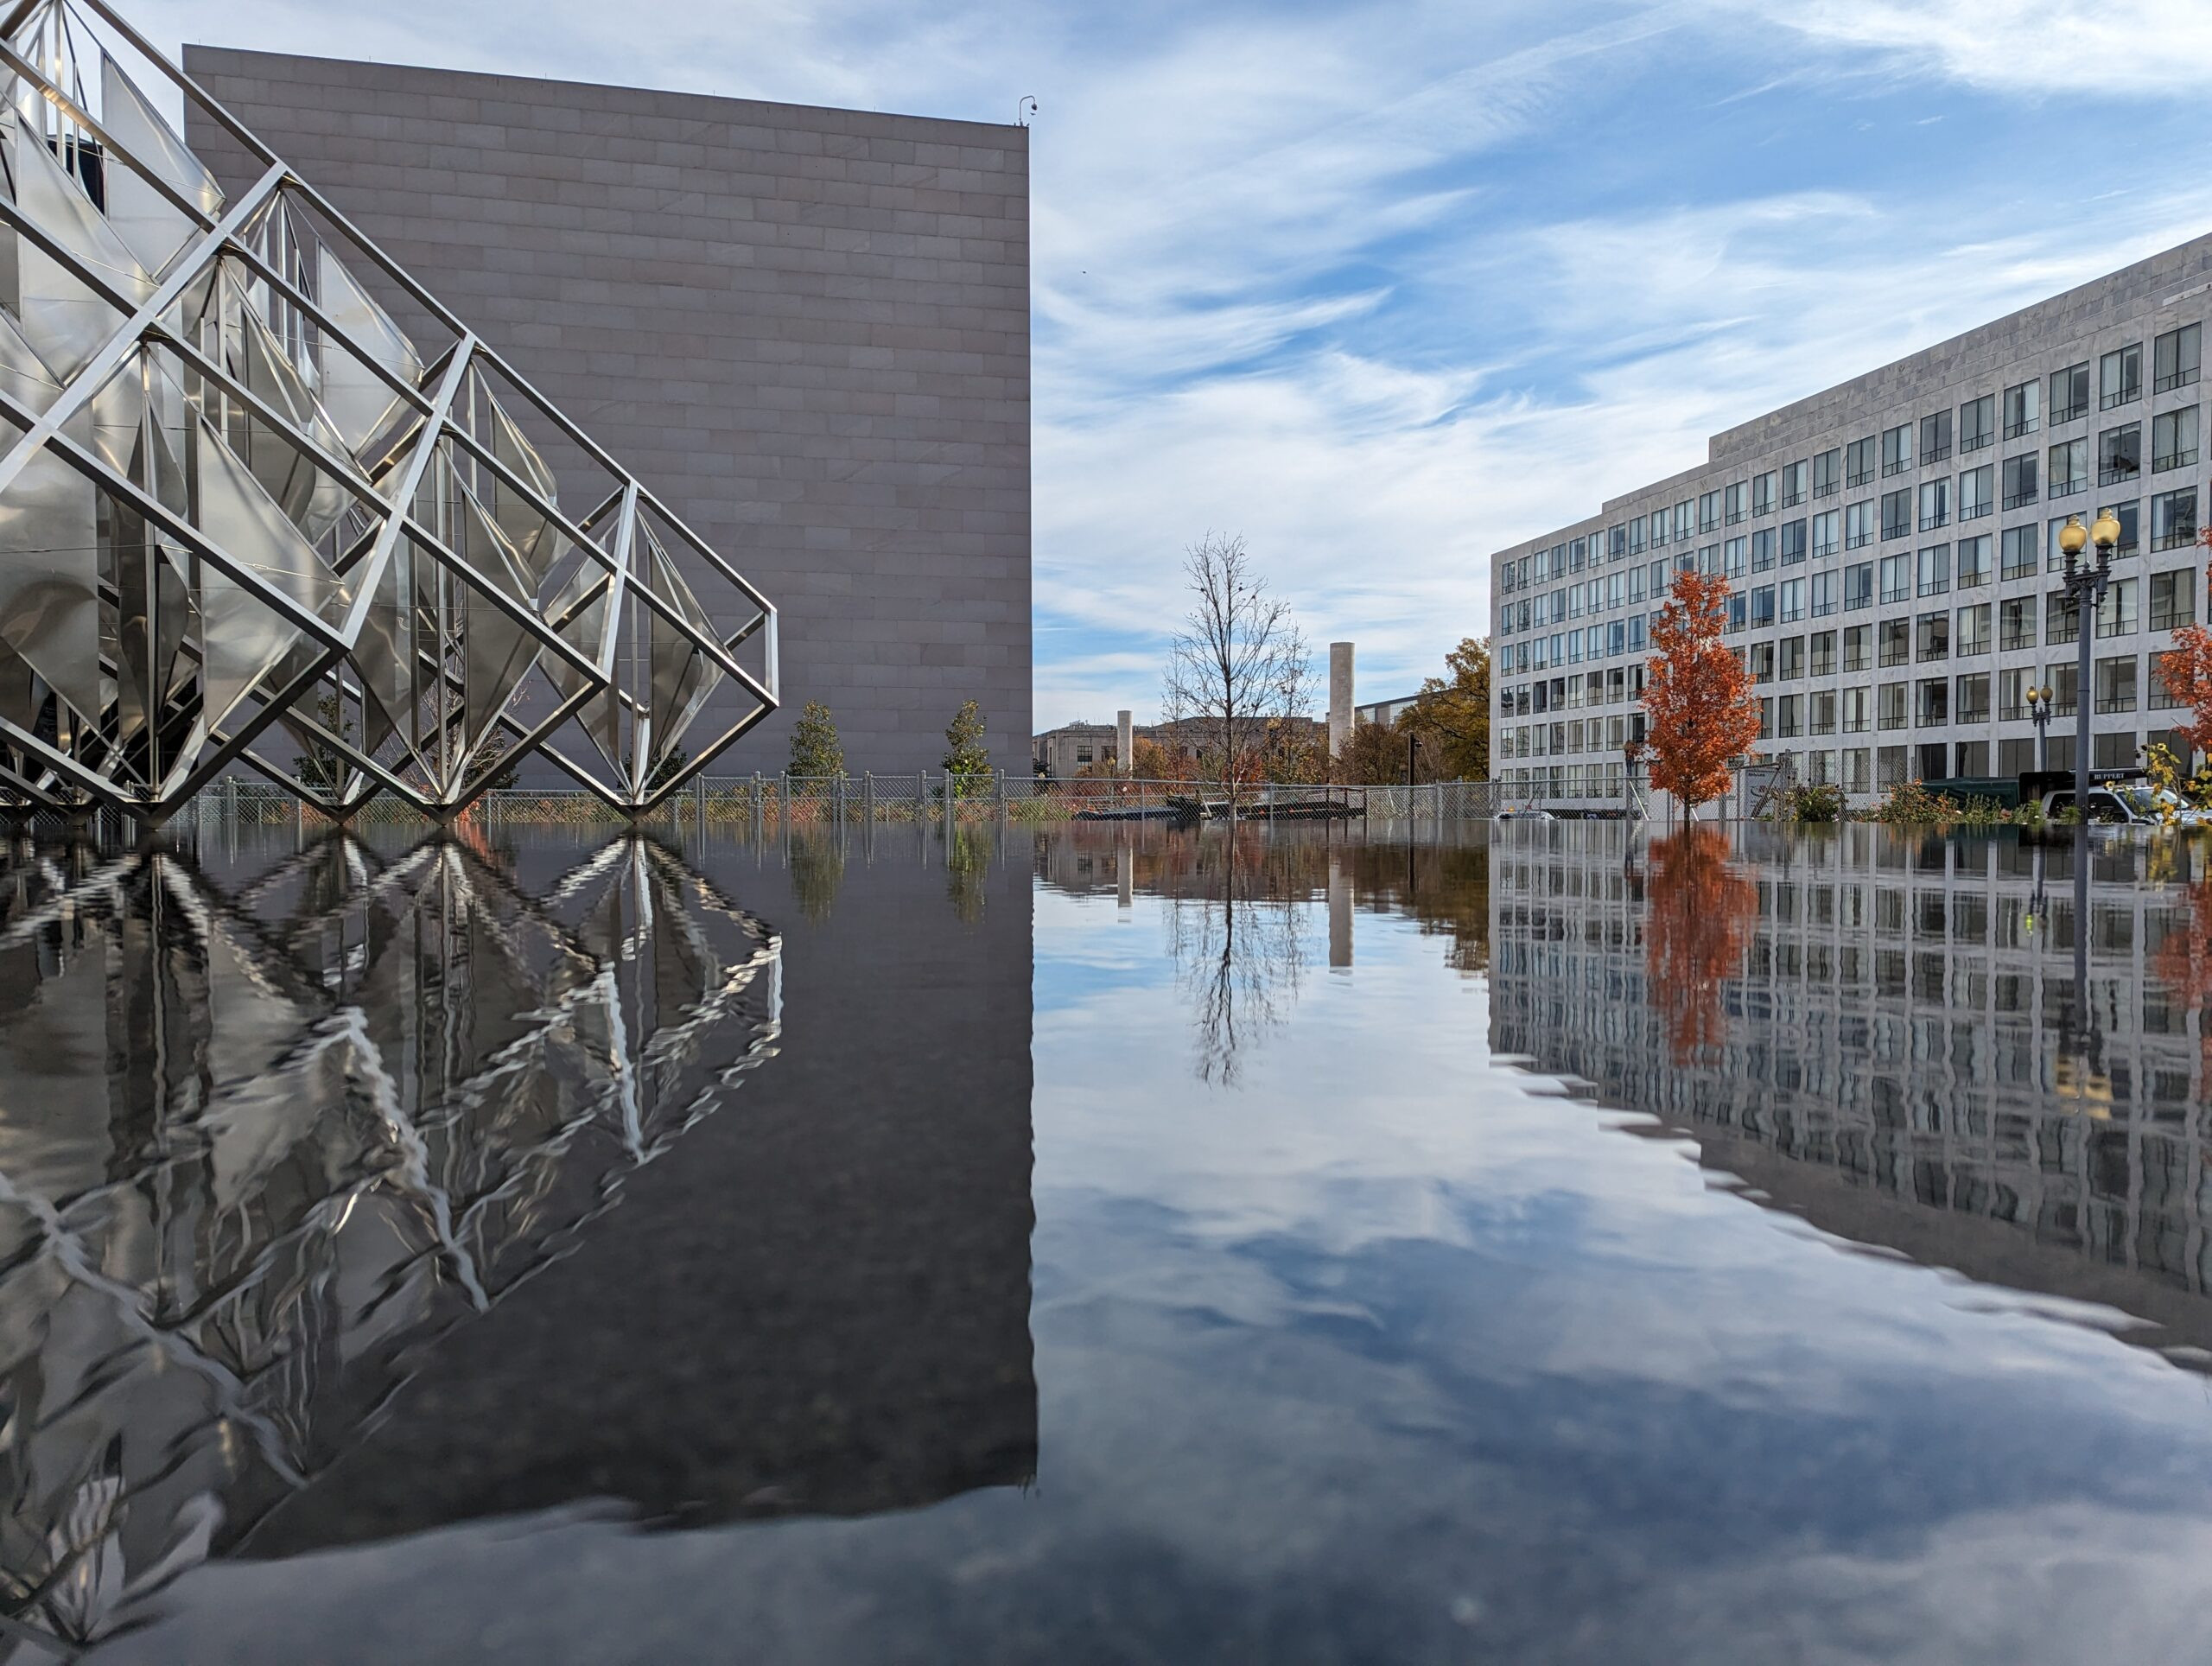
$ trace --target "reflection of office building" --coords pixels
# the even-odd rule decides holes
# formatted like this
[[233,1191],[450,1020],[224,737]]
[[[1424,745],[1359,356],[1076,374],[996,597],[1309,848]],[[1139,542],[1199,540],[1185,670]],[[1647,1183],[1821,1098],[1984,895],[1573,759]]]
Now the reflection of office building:
[[2071,850],[1997,842],[1892,840],[1872,826],[1771,850],[1736,868],[1756,886],[1740,960],[1717,985],[1719,1048],[1686,1055],[1648,971],[1648,932],[1670,900],[1645,893],[1658,859],[1571,828],[1532,829],[1492,845],[1491,1046],[1543,1072],[1590,1081],[1603,1102],[1649,1113],[1699,1141],[1701,1159],[1826,1229],[1997,1283],[2108,1303],[2164,1326],[2150,1340],[2212,1347],[2212,1199],[2204,1192],[2206,1068],[2196,1018],[2158,976],[2167,933],[2187,928],[2188,909],[2172,887],[2143,883],[2146,850],[2120,844],[2094,857],[2086,1059],[2075,1045]]
[[416,1369],[428,1343],[484,1319],[578,1244],[773,1046],[779,1021],[777,938],[646,842],[611,843],[532,897],[460,844],[427,843],[396,859],[333,838],[226,890],[175,853],[113,858],[15,844],[0,867],[0,1385],[10,1410],[0,1436],[1,1538],[16,1619],[73,1644],[99,1636],[141,1591],[250,1531],[277,1502],[320,1475]]
[[1516,794],[1614,804],[1622,797],[1622,747],[1637,721],[1651,621],[1676,570],[1724,573],[1732,588],[1727,641],[1746,656],[1765,725],[1758,752],[1794,760],[1800,778],[1865,791],[1910,778],[2010,774],[2032,766],[2034,736],[2024,690],[2054,686],[2063,720],[2050,734],[2052,766],[2071,767],[2078,621],[2062,604],[2057,528],[2110,506],[2122,527],[2113,588],[2094,626],[2092,763],[2132,766],[2140,742],[2166,737],[2174,724],[2155,672],[2173,627],[2200,617],[2197,537],[2212,455],[2202,440],[2202,336],[2212,255],[2207,235],[1712,436],[1706,461],[1669,479],[1625,490],[1589,517],[1497,554],[1491,563],[1495,773]]

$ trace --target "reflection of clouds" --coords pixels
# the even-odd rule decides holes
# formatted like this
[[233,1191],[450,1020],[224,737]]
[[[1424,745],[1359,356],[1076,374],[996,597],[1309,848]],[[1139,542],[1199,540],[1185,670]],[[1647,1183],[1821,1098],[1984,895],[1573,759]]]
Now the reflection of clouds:
[[[2212,1496],[2212,1428],[2199,1383],[2147,1353],[1936,1271],[1868,1256],[1708,1183],[1688,1142],[1623,1132],[1649,1122],[1561,1094],[1484,1056],[1489,984],[1449,972],[1418,920],[1363,916],[1357,976],[1306,980],[1292,1018],[1241,1055],[1238,1093],[1195,1081],[1181,1048],[1151,1044],[1190,1021],[1179,969],[1160,951],[1171,902],[1140,894],[1122,932],[1112,887],[1037,893],[1035,1330],[1044,1465],[1033,1494],[963,1497],[923,1513],[652,1536],[561,1517],[366,1548],[286,1568],[215,1566],[187,1585],[177,1626],[124,1641],[118,1660],[310,1652],[334,1636],[375,1659],[491,1627],[507,1659],[634,1655],[640,1637],[681,1657],[753,1636],[801,1658],[1079,1656],[1090,1647],[1176,1659],[1573,1660],[2063,1658],[2099,1642],[2132,1660],[2194,1628]],[[1836,1589],[1868,1593],[1884,1612],[1839,1615]],[[1318,935],[1318,898],[1290,910]]]

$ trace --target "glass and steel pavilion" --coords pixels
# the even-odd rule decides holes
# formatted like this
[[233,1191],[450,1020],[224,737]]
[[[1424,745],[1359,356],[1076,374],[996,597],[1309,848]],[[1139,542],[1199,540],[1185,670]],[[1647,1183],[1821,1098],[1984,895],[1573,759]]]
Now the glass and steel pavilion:
[[[382,792],[440,817],[461,811],[529,752],[543,755],[620,811],[649,811],[776,707],[776,610],[744,576],[102,0],[18,0],[0,23],[0,807],[71,811],[105,804],[158,823],[226,768],[245,765],[340,819]],[[164,113],[180,103],[203,111],[251,183],[228,193]]]

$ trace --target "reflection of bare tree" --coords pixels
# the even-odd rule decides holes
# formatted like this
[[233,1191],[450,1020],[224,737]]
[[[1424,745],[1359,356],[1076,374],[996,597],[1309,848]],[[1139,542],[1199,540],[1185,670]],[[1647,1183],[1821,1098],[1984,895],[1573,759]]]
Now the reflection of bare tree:
[[1295,998],[1304,962],[1303,903],[1310,890],[1286,886],[1287,869],[1262,831],[1238,829],[1217,840],[1193,841],[1192,886],[1177,887],[1167,912],[1170,946],[1182,990],[1192,1003],[1198,1034],[1197,1074],[1206,1083],[1226,1086],[1238,1082],[1248,1048],[1281,1021],[1284,1008]]
[[35,1634],[64,1652],[99,1637],[133,1599],[245,1532],[277,1499],[327,1464],[396,1389],[423,1342],[499,1300],[619,1199],[620,1175],[663,1153],[774,1040],[777,942],[658,846],[639,838],[608,845],[534,897],[464,844],[430,841],[394,859],[339,837],[284,856],[249,884],[220,890],[185,855],[163,850],[112,861],[20,843],[0,849],[0,1599],[14,1637]]

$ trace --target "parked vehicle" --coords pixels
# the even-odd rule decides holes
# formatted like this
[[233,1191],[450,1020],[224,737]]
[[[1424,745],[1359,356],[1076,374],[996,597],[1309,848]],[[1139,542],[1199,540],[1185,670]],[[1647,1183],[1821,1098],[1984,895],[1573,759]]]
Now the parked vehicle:
[[1550,822],[1558,819],[1552,812],[1540,806],[1532,804],[1516,809],[1509,808],[1499,811],[1494,820],[1529,820]]
[[[2094,825],[2162,825],[2162,818],[2154,798],[2147,786],[2117,784],[2106,786],[2093,786],[2088,800],[2088,820]],[[2071,788],[2044,793],[2040,803],[2047,818],[2074,809],[2076,796]]]

